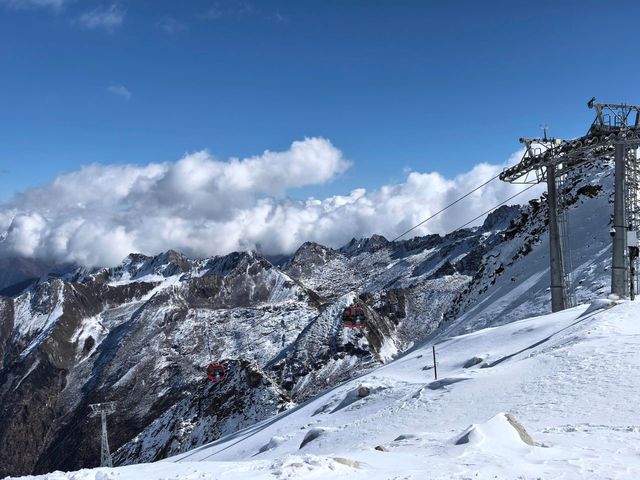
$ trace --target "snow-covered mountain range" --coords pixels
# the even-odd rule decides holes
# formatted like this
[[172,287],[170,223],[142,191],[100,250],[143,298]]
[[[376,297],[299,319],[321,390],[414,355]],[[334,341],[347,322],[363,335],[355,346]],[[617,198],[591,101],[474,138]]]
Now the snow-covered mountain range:
[[[548,312],[549,306],[545,198],[522,206],[501,207],[487,217],[482,226],[391,243],[381,236],[354,240],[338,250],[307,242],[291,256],[274,263],[254,252],[240,252],[220,257],[192,260],[172,250],[153,257],[132,253],[119,267],[89,271],[81,269],[45,278],[0,300],[0,476],[95,466],[99,458],[99,421],[88,416],[89,404],[115,399],[119,408],[109,419],[110,439],[118,465],[154,460],[181,453],[287,411],[348,380],[370,372],[407,351],[418,351],[424,344]],[[586,179],[578,175],[569,182],[569,239],[576,291],[579,304],[608,292],[610,191],[611,169],[605,167]],[[370,320],[365,331],[344,330],[340,318],[341,310],[354,301],[364,308]],[[225,362],[230,377],[219,385],[208,384],[203,370],[210,361]],[[343,407],[331,400],[317,419],[339,410],[350,411],[360,405],[346,389]],[[402,390],[386,381],[367,387],[370,392],[389,391],[396,402]],[[262,451],[277,451],[279,435],[273,434]],[[319,426],[318,437],[336,426]],[[254,453],[253,444],[235,455]]]

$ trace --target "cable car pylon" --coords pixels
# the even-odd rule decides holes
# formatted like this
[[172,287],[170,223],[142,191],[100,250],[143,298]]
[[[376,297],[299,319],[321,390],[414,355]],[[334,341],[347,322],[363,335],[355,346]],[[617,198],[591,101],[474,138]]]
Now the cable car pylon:
[[595,110],[596,117],[585,135],[572,139],[561,139],[547,138],[523,138],[519,141],[525,145],[525,152],[521,161],[517,164],[504,170],[500,175],[500,180],[511,183],[537,184],[547,180],[550,225],[549,232],[552,312],[568,307],[567,286],[562,247],[561,229],[558,220],[557,181],[584,165],[607,159],[614,163],[614,190],[613,223],[611,231],[612,245],[611,293],[623,298],[632,295],[633,278],[629,279],[635,272],[636,257],[628,249],[629,243],[637,244],[640,225],[640,205],[638,199],[638,188],[640,173],[637,166],[637,151],[640,146],[640,105],[612,104],[596,103],[595,96],[587,104],[588,108]]
[[90,416],[92,417],[101,416],[101,460],[100,467],[113,467],[112,455],[111,455],[108,441],[107,426],[107,415],[115,413],[116,409],[116,402],[104,402],[106,403],[90,404],[91,412]]

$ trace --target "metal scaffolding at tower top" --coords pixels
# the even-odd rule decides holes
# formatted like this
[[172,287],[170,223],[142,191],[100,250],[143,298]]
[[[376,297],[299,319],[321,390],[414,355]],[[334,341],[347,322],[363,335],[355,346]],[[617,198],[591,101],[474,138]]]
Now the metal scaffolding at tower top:
[[[559,197],[565,193],[563,188],[558,188],[565,176],[579,166],[599,160],[611,160],[615,161],[614,210],[612,232],[613,250],[611,292],[621,297],[633,296],[634,261],[637,256],[637,232],[640,226],[640,213],[638,205],[638,194],[640,177],[636,151],[640,145],[640,106],[621,104],[598,104],[593,97],[588,103],[588,107],[595,110],[596,116],[585,136],[570,140],[549,138],[545,134],[544,138],[521,138],[520,142],[526,146],[522,160],[518,164],[504,170],[500,175],[501,180],[512,183],[536,184],[546,180],[548,192],[549,219],[550,268],[552,303],[552,311],[562,310],[571,304],[568,286],[570,275],[566,271],[566,250],[563,246],[562,217],[565,213],[564,208],[559,210]],[[631,283],[627,280],[631,272]]]
[[582,164],[599,159],[613,159],[615,155],[615,145],[620,143],[626,144],[628,148],[637,148],[640,143],[640,106],[633,106],[622,104],[597,104],[593,98],[587,105],[596,110],[596,117],[586,135],[572,140],[549,138],[521,138],[520,142],[525,145],[525,152],[521,161],[512,167],[505,169],[500,175],[501,180],[511,183],[541,183],[546,177],[546,169],[550,166],[555,167],[557,176],[562,176]]

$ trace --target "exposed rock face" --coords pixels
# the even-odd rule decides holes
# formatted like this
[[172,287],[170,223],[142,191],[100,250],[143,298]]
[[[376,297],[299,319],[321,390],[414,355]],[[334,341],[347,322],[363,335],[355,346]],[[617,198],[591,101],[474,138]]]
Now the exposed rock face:
[[[111,400],[118,401],[118,412],[110,418],[112,446],[117,448],[133,438],[154,420],[185,398],[197,398],[208,359],[235,356],[241,351],[251,352],[262,364],[296,336],[315,313],[313,300],[299,285],[258,256],[243,254],[193,263],[174,251],[157,257],[130,255],[120,267],[91,273],[77,272],[65,280],[54,279],[40,283],[16,298],[0,300],[0,348],[3,353],[0,375],[0,470],[1,475],[96,465],[99,453],[95,443],[86,439],[98,439],[99,422],[87,418],[90,403]],[[257,347],[255,339],[279,327],[280,321],[290,317],[289,330],[272,335]],[[267,408],[262,404],[263,411],[248,410],[247,423],[275,413],[279,407]],[[250,398],[258,400],[249,386],[246,391],[237,393],[240,406]],[[260,388],[265,374],[253,372],[247,381]],[[268,320],[274,315],[279,317],[272,325]]]
[[515,429],[523,443],[531,446],[535,446],[536,444],[532,438],[523,425],[519,423],[515,417],[511,413],[506,413],[505,417],[511,426]]
[[363,398],[369,395],[370,394],[370,390],[368,387],[364,386],[363,386],[359,388],[357,393],[358,395],[358,397]]
[[[89,271],[82,269],[42,279],[25,289],[0,298],[0,476],[95,466],[99,461],[99,420],[88,417],[90,404],[114,399],[119,407],[109,419],[110,442],[118,463],[164,458],[263,419],[391,359],[429,337],[439,325],[448,332],[464,314],[478,319],[464,324],[475,328],[548,311],[544,202],[531,202],[527,207],[502,207],[488,217],[481,227],[393,242],[380,236],[352,241],[338,250],[308,242],[278,267],[254,252],[237,252],[221,257],[192,260],[172,250],[153,257],[132,253],[116,268]],[[581,269],[582,298],[600,291],[599,268],[605,239],[584,234],[594,225],[579,226],[575,240],[591,263]],[[608,188],[575,183],[571,208],[608,212]],[[342,310],[353,303],[365,309],[367,328],[345,329],[341,321]],[[225,383],[214,385],[206,382],[206,364],[226,358],[231,372]]]
[[225,380],[215,384],[206,380],[202,380],[194,384],[195,392],[172,406],[155,420],[139,435],[135,437],[116,452],[114,459],[118,465],[153,461],[188,450],[272,416],[292,405],[289,396],[260,369],[252,362],[233,360],[224,362],[227,373]]

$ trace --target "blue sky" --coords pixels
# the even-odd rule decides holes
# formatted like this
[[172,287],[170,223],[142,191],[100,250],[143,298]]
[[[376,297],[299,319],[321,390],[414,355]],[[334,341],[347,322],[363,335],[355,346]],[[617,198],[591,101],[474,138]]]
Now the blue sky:
[[[270,0],[0,0],[0,256],[42,257],[93,266],[118,264],[129,252],[155,254],[171,248],[198,257],[252,249],[269,254],[290,253],[307,240],[334,247],[376,233],[393,238],[499,172],[519,148],[518,137],[540,135],[543,123],[559,138],[584,134],[594,115],[585,105],[593,95],[603,102],[639,103],[636,22],[640,4],[630,0],[607,2],[591,0],[492,1]],[[410,234],[447,233],[500,204],[522,188],[497,180],[441,215]],[[540,195],[542,186],[515,199],[521,203]]]
[[[218,157],[257,155],[266,149],[279,150],[306,136],[325,136],[355,164],[350,170],[328,185],[312,186],[289,192],[298,197],[344,193],[356,187],[372,188],[403,179],[405,167],[420,171],[438,171],[448,176],[463,172],[480,161],[502,162],[518,148],[517,137],[537,134],[543,122],[558,136],[580,135],[592,118],[584,103],[593,95],[604,101],[638,102],[637,34],[633,28],[617,27],[639,16],[640,4],[632,1],[607,2],[597,1],[464,1],[452,2],[404,1],[195,1],[145,0],[110,2],[84,0],[0,0],[0,199],[88,163],[143,163],[175,160],[185,153],[207,148]],[[111,9],[122,18],[114,24],[87,24],[88,13],[104,14]]]

